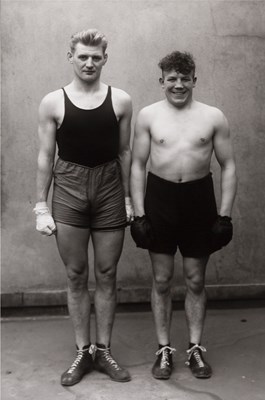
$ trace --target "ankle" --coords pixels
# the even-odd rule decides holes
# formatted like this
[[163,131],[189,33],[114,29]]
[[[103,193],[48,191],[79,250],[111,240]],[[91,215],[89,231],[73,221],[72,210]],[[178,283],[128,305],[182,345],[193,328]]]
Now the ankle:
[[110,342],[107,346],[104,344],[100,343],[96,343],[96,348],[100,350],[110,349]]
[[76,349],[79,350],[85,350],[83,351],[88,350],[89,350],[90,346],[91,346],[91,342],[90,341],[88,345],[80,346],[80,348],[77,344],[76,347]]
[[200,342],[196,343],[189,342],[189,346],[188,349],[190,349],[194,347],[195,345],[196,347],[201,345],[201,343]]
[[166,347],[170,347],[170,343],[166,344],[161,345],[163,344],[158,344],[159,350],[162,348]]

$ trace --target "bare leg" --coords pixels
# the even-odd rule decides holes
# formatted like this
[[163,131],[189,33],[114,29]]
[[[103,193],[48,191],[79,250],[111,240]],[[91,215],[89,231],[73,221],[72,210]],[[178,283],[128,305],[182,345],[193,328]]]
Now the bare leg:
[[92,232],[92,237],[94,249],[95,261],[95,267],[96,287],[94,303],[95,303],[96,327],[96,342],[105,345],[107,348],[110,344],[111,336],[114,319],[116,303],[116,275],[117,265],[121,254],[124,237],[124,230],[107,232],[105,231],[96,231]]
[[124,229],[110,232],[98,231],[94,231],[92,234],[95,258],[95,266],[96,288],[94,303],[95,303],[96,325],[96,336],[97,350],[95,355],[94,366],[95,369],[108,375],[113,380],[119,382],[128,382],[131,378],[129,372],[118,364],[113,357],[111,353],[110,346],[112,330],[114,320],[116,303],[116,272],[118,263],[122,249],[124,237]]
[[205,351],[205,347],[200,346],[203,330],[205,318],[206,305],[205,274],[206,267],[209,257],[202,258],[183,258],[184,272],[187,289],[185,304],[185,308],[189,334],[190,343],[192,343],[187,351],[188,355],[188,364],[194,377],[202,379],[210,378],[212,374],[212,370],[209,364],[203,359],[202,352]]
[[153,276],[153,284],[151,298],[151,302],[154,318],[158,343],[161,345],[166,345],[170,343],[170,331],[172,312],[171,287],[171,283],[173,275],[174,267],[174,256],[169,255],[165,254],[161,254],[150,252],[151,262],[152,260]]
[[88,244],[90,233],[89,229],[83,229],[59,223],[57,223],[57,244],[59,252],[66,268],[68,285],[68,303],[69,313],[73,323],[76,343],[79,349],[81,349],[90,343],[90,300],[88,290]]
[[202,341],[201,340],[204,324],[206,307],[206,293],[204,285],[205,285],[205,273],[206,267],[209,257],[197,258],[190,258],[184,257],[183,260],[184,273],[187,289],[185,301],[185,308],[187,321],[189,332],[190,342],[198,344]]

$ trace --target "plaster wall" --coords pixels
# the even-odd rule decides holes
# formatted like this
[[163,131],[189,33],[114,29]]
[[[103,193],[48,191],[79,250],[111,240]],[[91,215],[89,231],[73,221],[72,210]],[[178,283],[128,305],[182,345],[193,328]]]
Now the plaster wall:
[[[265,283],[265,213],[265,173],[265,114],[264,110],[265,98],[264,72],[265,2],[256,0],[250,1],[158,0],[111,0],[107,1],[57,0],[5,0],[1,2],[2,14],[2,229],[2,293],[40,292],[50,290],[63,291],[66,286],[64,268],[57,251],[54,238],[41,237],[35,230],[35,218],[32,212],[35,202],[36,161],[38,149],[37,126],[38,105],[45,94],[67,84],[72,78],[71,66],[66,59],[69,38],[73,32],[90,27],[96,27],[105,33],[109,41],[109,59],[102,76],[104,81],[126,91],[131,95],[134,106],[134,118],[142,107],[159,100],[163,95],[158,83],[160,72],[156,64],[164,55],[176,49],[190,51],[196,59],[198,80],[194,98],[222,109],[230,124],[236,154],[239,182],[238,193],[233,213],[234,229],[234,240],[226,248],[212,256],[207,271],[207,284],[218,286],[235,285],[243,287],[242,296],[248,298],[248,286],[257,287]],[[119,264],[118,285],[120,289],[151,288],[151,272],[149,258],[146,252],[136,248],[127,230],[124,250]],[[183,284],[181,260],[177,254],[176,261],[175,288]],[[219,199],[219,169],[214,157],[212,167],[218,203]],[[92,264],[90,275],[93,286],[94,279]],[[91,265],[94,256],[90,248]]]

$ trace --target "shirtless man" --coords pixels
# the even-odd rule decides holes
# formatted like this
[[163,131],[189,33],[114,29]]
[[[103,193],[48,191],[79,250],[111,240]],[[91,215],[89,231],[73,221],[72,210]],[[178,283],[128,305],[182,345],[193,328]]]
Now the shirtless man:
[[[42,99],[39,110],[39,130],[40,148],[38,158],[37,185],[37,202],[34,210],[36,214],[37,222],[36,228],[43,235],[56,235],[58,249],[66,270],[68,286],[68,306],[74,329],[77,352],[77,357],[69,368],[61,376],[61,385],[71,386],[79,382],[83,376],[94,368],[109,375],[112,380],[123,382],[130,381],[130,374],[114,360],[110,351],[110,343],[116,303],[116,268],[122,249],[124,237],[124,228],[133,215],[129,194],[129,177],[131,162],[131,153],[129,144],[132,109],[131,98],[124,91],[108,86],[100,80],[102,68],[107,62],[107,41],[105,36],[95,29],[75,33],[71,38],[68,60],[73,66],[73,81],[62,89],[50,93]],[[96,346],[90,344],[90,301],[88,289],[88,244],[91,237],[93,243],[96,286],[94,302],[96,321]],[[47,199],[53,177],[54,185],[51,214],[47,205]],[[58,159],[54,168],[56,142],[58,146]],[[94,360],[91,354],[95,352]]]
[[[236,191],[236,182],[235,165],[230,135],[227,121],[221,110],[193,100],[193,92],[196,82],[194,60],[190,54],[176,51],[162,59],[159,64],[162,71],[160,82],[166,98],[142,109],[137,117],[133,149],[131,176],[131,190],[136,218],[131,227],[131,233],[138,247],[148,248],[153,268],[152,306],[159,348],[156,354],[157,358],[152,370],[153,376],[158,379],[168,379],[172,371],[172,352],[176,349],[170,348],[171,301],[170,288],[174,270],[174,256],[178,247],[183,258],[183,265],[186,288],[185,309],[189,333],[188,365],[196,378],[209,378],[212,373],[211,367],[203,358],[202,353],[206,350],[201,345],[201,341],[206,309],[205,272],[210,254],[227,244],[232,238],[231,213]],[[214,152],[221,169],[221,201],[219,215],[217,212],[210,169],[211,158]],[[146,164],[150,156],[150,168],[146,184]]]

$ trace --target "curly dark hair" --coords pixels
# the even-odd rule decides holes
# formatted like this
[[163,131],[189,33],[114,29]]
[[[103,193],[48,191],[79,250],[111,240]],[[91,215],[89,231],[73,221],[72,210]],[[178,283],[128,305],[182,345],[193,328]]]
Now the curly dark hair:
[[195,68],[196,68],[194,59],[191,53],[185,52],[174,51],[163,58],[160,61],[158,65],[161,68],[162,72],[165,71],[169,71],[174,70],[177,72],[184,74],[188,74],[192,72],[195,76]]

